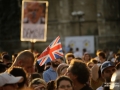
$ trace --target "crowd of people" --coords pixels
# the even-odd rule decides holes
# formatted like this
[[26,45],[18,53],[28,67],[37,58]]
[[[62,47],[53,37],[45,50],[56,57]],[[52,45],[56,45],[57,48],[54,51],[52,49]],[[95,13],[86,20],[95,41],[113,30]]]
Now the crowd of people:
[[110,53],[112,52],[107,53],[103,50],[98,50],[96,53],[96,57],[93,57],[86,51],[83,53],[80,52],[78,48],[76,48],[76,52],[71,52],[65,53],[64,57],[63,57],[53,60],[42,66],[39,65],[37,61],[37,57],[41,54],[34,54],[29,50],[25,50],[13,55],[12,59],[12,61],[8,52],[4,52],[1,54],[0,67],[0,90],[120,90],[120,71],[119,73],[120,67],[120,54],[119,52],[115,53]]

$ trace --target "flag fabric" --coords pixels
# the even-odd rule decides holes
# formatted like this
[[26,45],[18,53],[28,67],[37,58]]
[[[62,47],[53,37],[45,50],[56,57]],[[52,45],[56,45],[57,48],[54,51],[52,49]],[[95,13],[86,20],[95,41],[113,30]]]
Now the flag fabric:
[[63,55],[62,46],[60,41],[60,37],[58,36],[45,50],[41,53],[37,60],[40,66],[44,65],[45,63],[50,62],[53,60],[57,59],[61,57],[63,57]]

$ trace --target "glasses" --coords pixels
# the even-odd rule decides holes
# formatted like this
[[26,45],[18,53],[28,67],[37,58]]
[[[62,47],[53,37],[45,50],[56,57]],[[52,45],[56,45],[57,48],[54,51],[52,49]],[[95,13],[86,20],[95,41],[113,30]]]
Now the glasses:
[[63,89],[67,88],[71,88],[73,86],[66,85],[68,86],[59,86],[59,88]]

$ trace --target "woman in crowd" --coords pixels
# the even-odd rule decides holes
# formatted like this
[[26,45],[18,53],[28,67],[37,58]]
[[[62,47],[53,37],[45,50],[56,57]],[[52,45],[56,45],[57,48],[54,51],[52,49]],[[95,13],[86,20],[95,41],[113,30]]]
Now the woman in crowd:
[[70,78],[66,76],[60,76],[60,78],[59,76],[55,82],[56,90],[73,90],[73,84]]
[[65,63],[61,63],[57,68],[57,72],[58,76],[64,75],[66,72],[69,65]]
[[84,52],[83,61],[83,62],[88,63],[90,61],[91,57],[89,53],[87,51],[85,54]]
[[46,90],[47,89],[47,85],[45,81],[43,79],[37,78],[35,79],[34,79],[29,83],[29,87],[30,87],[34,90]]

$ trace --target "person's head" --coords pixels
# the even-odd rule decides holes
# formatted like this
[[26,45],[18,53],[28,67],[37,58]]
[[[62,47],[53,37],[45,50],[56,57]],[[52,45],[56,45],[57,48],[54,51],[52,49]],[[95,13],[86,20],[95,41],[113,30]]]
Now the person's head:
[[72,54],[74,53],[68,53],[65,55],[66,63],[69,64],[70,64],[71,60],[76,57]]
[[73,83],[76,82],[82,84],[86,84],[84,83],[88,82],[90,75],[90,71],[86,64],[83,62],[79,60],[73,59],[70,64],[67,70],[66,76],[67,75],[68,76],[72,79]]
[[32,73],[33,71],[34,57],[34,55],[32,54],[33,53],[27,50],[23,50],[25,51],[21,51],[17,56],[13,64],[14,66],[18,66],[23,67],[26,71],[28,73]]
[[76,51],[79,51],[79,48],[76,48]]
[[57,67],[57,71],[56,69],[58,76],[64,75],[66,73],[68,66],[68,64],[64,63],[62,63]]
[[86,62],[90,61],[91,57],[89,53],[87,52],[85,52],[83,58],[84,61]]
[[90,61],[87,63],[88,68],[91,69],[94,65],[94,63]]
[[27,17],[30,22],[34,23],[38,22],[39,18],[43,16],[44,7],[43,4],[41,4],[37,2],[28,2],[26,5],[26,12],[28,17]]
[[103,51],[99,49],[99,50],[96,51],[96,55],[98,56],[100,52],[104,52]]
[[97,60],[93,58],[94,59],[89,60],[95,64],[99,63],[98,62]]
[[29,81],[30,83],[33,79],[37,78],[41,78],[41,75],[40,74],[36,72],[37,73],[32,73],[29,77]]
[[55,82],[55,85],[57,90],[73,90],[73,83],[71,79],[69,77],[65,76],[60,76],[60,78],[59,76]]
[[105,61],[101,66],[101,75],[104,79],[106,82],[110,82],[112,75],[115,71],[116,69],[115,68],[115,64],[113,62],[109,61]]
[[14,66],[10,68],[6,71],[10,74],[11,74],[16,77],[19,76],[21,76],[25,79],[20,83],[18,84],[18,88],[23,88],[26,84],[27,86],[27,77],[28,77],[26,72],[22,67]]
[[10,63],[11,61],[10,56],[8,54],[4,54],[6,55],[3,55],[2,60],[3,58],[3,63],[7,65],[7,63]]
[[30,87],[34,90],[46,90],[47,86],[47,84],[43,79],[37,78],[35,79],[34,79],[29,83],[29,87]]
[[83,56],[86,51],[87,51],[86,48],[83,48],[82,52],[83,50]]
[[5,55],[7,54],[8,56],[8,52],[5,52],[5,51],[1,53],[1,58]]
[[59,57],[58,59],[52,60],[51,63],[52,67],[57,68],[58,66],[58,65],[62,63],[62,61]]
[[24,80],[23,77],[19,76],[20,77],[14,77],[13,75],[9,74],[6,72],[2,73],[0,75],[0,90],[17,90],[18,88],[18,83],[20,83]]
[[104,52],[100,52],[98,55],[99,58],[101,63],[103,63],[105,61],[106,57],[105,53]]

